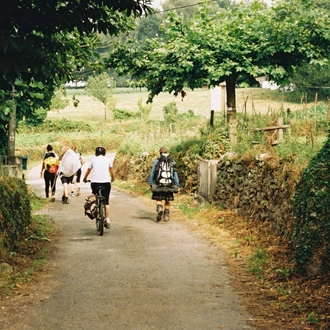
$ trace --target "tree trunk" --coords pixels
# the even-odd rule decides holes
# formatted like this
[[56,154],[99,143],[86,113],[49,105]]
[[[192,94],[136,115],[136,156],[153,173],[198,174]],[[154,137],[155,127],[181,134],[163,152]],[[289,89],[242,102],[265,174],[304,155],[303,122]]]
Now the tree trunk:
[[230,75],[226,80],[227,102],[227,120],[229,127],[229,135],[230,141],[232,146],[236,145],[237,141],[237,130],[236,109],[236,95],[235,90],[236,80],[236,76],[234,75]]

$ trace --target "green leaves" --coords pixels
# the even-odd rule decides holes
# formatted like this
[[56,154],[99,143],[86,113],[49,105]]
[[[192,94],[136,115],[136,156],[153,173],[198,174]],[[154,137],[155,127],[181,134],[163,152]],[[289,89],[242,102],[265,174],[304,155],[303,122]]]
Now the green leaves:
[[293,197],[294,212],[296,217],[294,225],[292,244],[295,250],[295,260],[298,271],[302,274],[308,274],[311,268],[320,273],[330,270],[330,219],[328,210],[330,203],[330,167],[329,163],[330,149],[330,135],[320,151],[312,160],[303,174],[297,186],[296,191]]
[[[98,37],[93,33],[117,34],[121,31],[126,31],[133,28],[133,20],[130,16],[138,17],[144,13],[149,14],[153,12],[150,0],[116,1],[93,0],[89,1],[74,0],[68,1],[56,0],[52,1],[16,0],[3,2],[0,14],[0,91],[5,91],[0,96],[0,135],[6,135],[6,121],[8,117],[8,102],[11,98],[9,92],[15,83],[18,93],[16,98],[18,119],[31,116],[34,122],[36,112],[39,112],[39,108],[48,109],[52,95],[56,87],[65,82],[72,80],[75,72],[80,72],[90,64],[91,58],[96,59],[100,58],[94,49],[98,44]],[[0,138],[0,151],[6,150],[5,139]]]

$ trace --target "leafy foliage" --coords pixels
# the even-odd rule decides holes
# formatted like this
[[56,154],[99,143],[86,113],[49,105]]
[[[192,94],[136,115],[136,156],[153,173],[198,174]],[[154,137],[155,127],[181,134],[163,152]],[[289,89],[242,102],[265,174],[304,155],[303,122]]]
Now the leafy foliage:
[[149,92],[148,102],[152,102],[155,96],[162,92],[185,95],[185,88],[195,89],[205,85],[211,87],[226,81],[227,102],[229,127],[234,144],[236,137],[235,131],[236,123],[236,84],[238,80],[248,81],[252,78],[265,76],[277,82],[285,82],[293,73],[296,66],[312,62],[321,66],[326,64],[330,48],[327,13],[323,12],[311,1],[289,0],[275,3],[268,8],[262,1],[241,2],[227,9],[223,9],[218,12],[211,12],[208,4],[203,4],[192,18],[185,19],[171,11],[163,25],[165,37],[148,39],[143,42],[131,39],[126,44],[120,43],[116,44],[107,62],[107,66],[117,70],[118,74],[129,74],[137,81],[134,86],[147,88]]
[[303,274],[310,273],[314,268],[314,272],[322,272],[330,270],[330,218],[328,210],[330,203],[330,167],[329,163],[330,151],[330,135],[319,153],[313,158],[304,172],[298,184],[293,198],[294,206],[294,212],[296,216],[292,242],[295,252],[295,259],[298,271]]
[[83,121],[72,121],[64,118],[59,120],[46,120],[41,124],[37,126],[31,126],[26,124],[26,122],[20,122],[18,129],[21,134],[26,133],[31,133],[50,132],[69,132],[67,131],[74,132],[85,131],[90,132],[94,129],[87,123]]
[[125,109],[114,109],[113,114],[113,118],[116,120],[123,120],[140,117],[139,113],[130,111]]
[[330,95],[329,87],[330,85],[330,65],[322,67],[315,65],[308,65],[298,68],[291,80],[294,83],[293,96],[299,97],[305,99],[309,102],[315,99],[315,94],[319,95],[318,96],[318,100],[326,100]]
[[[116,34],[120,31],[126,31],[132,29],[132,21],[129,17],[153,13],[150,0],[110,1],[99,0],[87,1],[74,0],[68,2],[57,0],[49,2],[38,0],[27,0],[23,2],[19,0],[1,0],[0,25],[0,137],[7,136],[8,132],[9,113],[8,108],[12,99],[10,93],[14,87],[18,92],[16,96],[18,120],[31,117],[34,123],[41,121],[39,108],[48,109],[56,86],[73,79],[75,71],[79,74],[86,67],[92,67],[96,70],[100,70],[100,65],[95,59],[99,58],[99,54],[94,51],[99,41],[95,33]],[[7,148],[4,138],[0,138],[0,151],[5,152]],[[90,61],[94,56],[94,66]]]
[[176,121],[178,112],[177,106],[175,102],[171,102],[163,107],[163,112],[165,124],[169,125],[170,124],[174,123]]
[[147,120],[152,109],[152,105],[146,105],[142,103],[142,99],[139,99],[137,104],[138,106],[139,111],[141,120],[144,121],[146,121]]
[[[65,108],[69,103],[69,99],[68,101],[65,97],[66,95],[66,91],[64,88],[60,88],[56,90],[51,100],[51,102],[50,109],[55,110],[59,110]],[[75,95],[73,97],[75,100]]]
[[[12,251],[17,248],[20,241],[25,234],[27,226],[31,223],[31,209],[27,186],[23,180],[6,176],[0,175],[0,193],[1,197],[0,218],[0,238],[1,236],[8,250]],[[2,171],[1,166],[0,171]]]
[[89,77],[86,88],[85,89],[87,93],[87,95],[91,96],[97,99],[103,103],[105,106],[108,101],[108,100],[111,95],[111,88],[115,88],[113,79],[110,78],[107,73],[103,73],[94,77]]

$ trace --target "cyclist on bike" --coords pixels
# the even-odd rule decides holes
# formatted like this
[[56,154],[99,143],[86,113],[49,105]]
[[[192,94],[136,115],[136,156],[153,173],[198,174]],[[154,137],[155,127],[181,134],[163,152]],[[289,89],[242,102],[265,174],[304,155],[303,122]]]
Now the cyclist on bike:
[[102,146],[98,146],[95,150],[95,156],[90,162],[87,170],[84,176],[83,182],[87,183],[89,174],[91,173],[91,185],[92,193],[96,195],[98,186],[103,186],[102,195],[104,196],[106,204],[106,222],[105,227],[110,230],[110,212],[109,199],[111,188],[111,184],[115,179],[114,173],[111,160],[107,157],[105,157],[106,153],[106,149]]

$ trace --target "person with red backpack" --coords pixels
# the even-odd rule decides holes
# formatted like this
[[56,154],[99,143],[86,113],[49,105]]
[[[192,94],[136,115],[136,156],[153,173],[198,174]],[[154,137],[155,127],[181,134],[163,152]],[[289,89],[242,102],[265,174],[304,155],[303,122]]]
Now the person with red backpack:
[[[153,164],[149,179],[150,190],[152,191],[152,199],[156,201],[156,209],[157,215],[156,220],[157,222],[161,221],[163,216],[165,222],[169,221],[170,208],[170,204],[174,199],[174,193],[178,193],[180,189],[179,178],[176,169],[176,164],[174,160],[170,157],[169,152],[167,147],[161,147],[159,151],[160,157],[155,160]],[[164,208],[162,201],[165,201]]]
[[44,156],[41,168],[40,177],[42,178],[43,176],[45,183],[45,191],[46,197],[48,200],[50,189],[52,194],[50,201],[54,202],[55,200],[56,184],[57,175],[58,163],[58,157],[56,153],[53,151],[52,145],[48,144],[46,150],[47,148],[47,151]]

